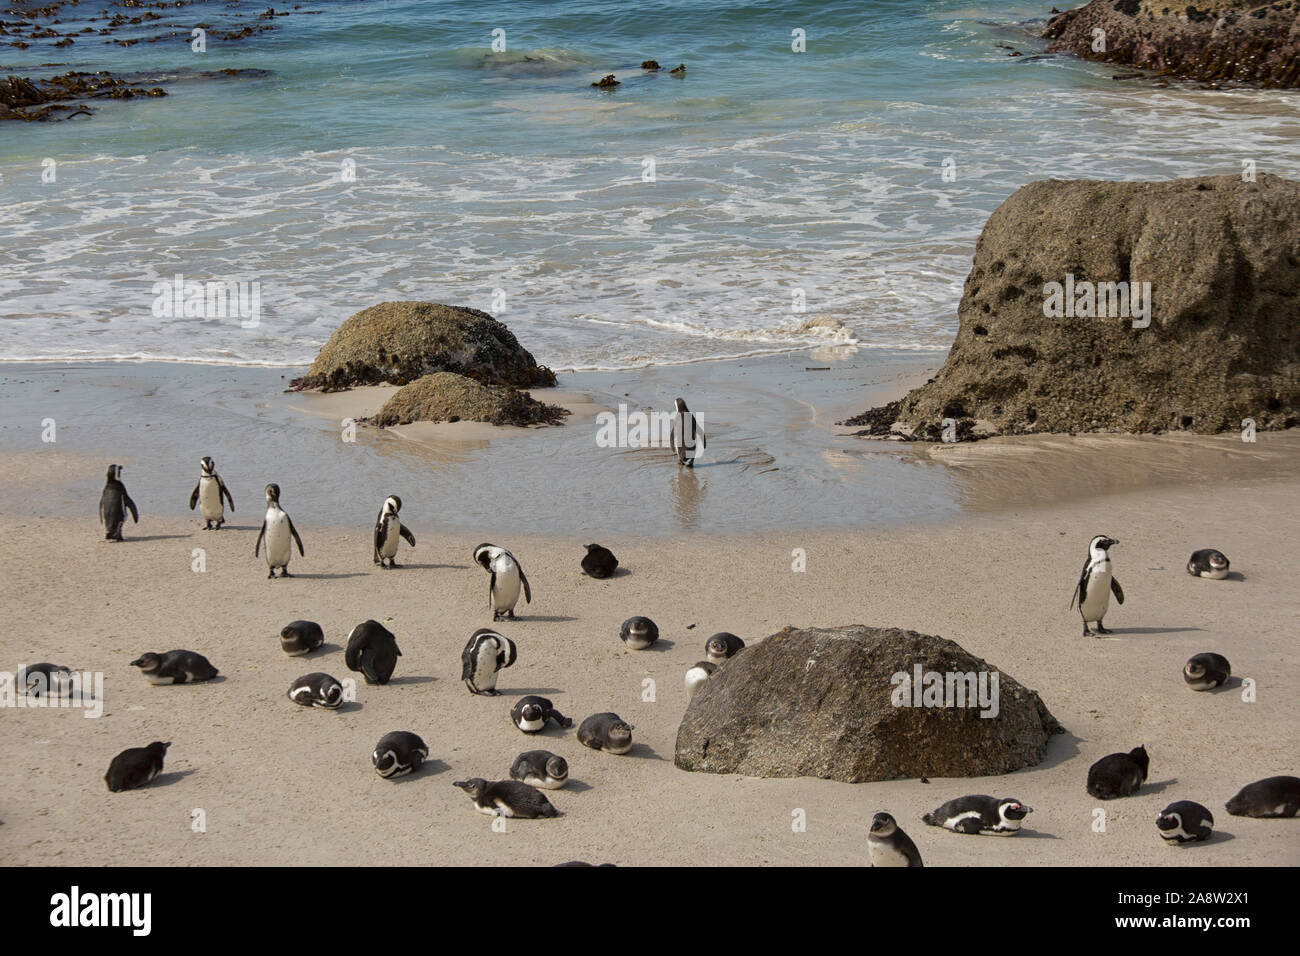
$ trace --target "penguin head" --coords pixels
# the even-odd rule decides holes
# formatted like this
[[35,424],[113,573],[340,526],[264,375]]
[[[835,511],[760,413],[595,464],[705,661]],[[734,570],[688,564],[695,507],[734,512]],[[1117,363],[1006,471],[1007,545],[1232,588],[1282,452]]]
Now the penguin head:
[[322,688],[320,695],[324,706],[331,708],[336,708],[341,705],[343,696],[343,690],[341,685],[337,682],[333,682]]
[[1167,839],[1175,839],[1174,834],[1167,832],[1181,829],[1182,823],[1180,814],[1170,808],[1166,808],[1157,818],[1156,823],[1157,828],[1161,831],[1162,838]]
[[171,746],[171,742],[166,742],[154,741],[147,746],[146,750],[152,755],[161,758],[166,754],[168,748]]
[[1206,668],[1205,663],[1197,658],[1192,658],[1186,664],[1184,670],[1185,677],[1189,679],[1198,679],[1204,676],[1206,672]]
[[1142,771],[1144,778],[1149,774],[1149,756],[1144,745],[1142,745],[1130,751],[1129,756],[1138,764]]
[[474,561],[486,570],[490,570],[491,563],[496,553],[500,550],[496,546],[489,543],[482,543],[474,549],[473,556]]
[[687,413],[689,410],[684,400],[680,398],[676,398],[674,401],[674,406],[677,413]]
[[109,482],[118,481],[123,467],[117,464],[112,464],[108,467],[106,477]]
[[543,708],[538,704],[530,703],[523,706],[520,711],[521,720],[530,722],[543,719],[545,715]]
[[265,491],[265,495],[268,503],[278,503],[280,496],[280,487],[275,483],[271,483],[266,486]]
[[566,779],[569,773],[567,762],[564,758],[553,754],[546,760],[545,769],[547,776],[554,779]]
[[517,655],[517,648],[514,642],[503,636],[497,635],[498,654],[502,656],[498,666],[502,668],[509,667],[515,663]]
[[897,830],[897,824],[892,815],[886,812],[878,812],[873,816],[869,830],[870,835],[879,839],[886,839],[892,836]]
[[200,461],[202,475],[209,476],[214,475],[215,469],[215,462],[209,457],[205,456]]
[[151,673],[159,669],[161,662],[161,655],[152,652],[143,654],[128,665],[140,668],[143,673]]
[[615,744],[625,743],[630,741],[632,736],[631,732],[634,728],[632,725],[621,719],[617,719],[611,722],[607,730],[607,734],[611,742]]
[[1215,551],[1211,551],[1208,557],[1208,562],[1211,567],[1218,570],[1224,569],[1228,567],[1228,559],[1221,552]]
[[385,500],[383,510],[385,515],[397,515],[402,507],[401,498],[390,494]]
[[393,773],[397,766],[397,760],[395,754],[390,750],[382,751],[376,750],[372,756],[372,761],[375,769],[378,774],[383,777],[388,777]]
[[453,782],[453,786],[461,789],[472,799],[477,800],[482,793],[486,790],[487,782],[484,778],[473,778],[463,781]]
[[1005,799],[1000,802],[998,809],[1000,817],[1004,820],[1016,821],[1023,820],[1028,813],[1032,812],[1032,808],[1014,799]]
[[1097,535],[1092,540],[1090,544],[1090,551],[1095,554],[1099,551],[1103,553],[1107,552],[1110,547],[1119,543],[1118,539],[1112,538],[1106,535]]

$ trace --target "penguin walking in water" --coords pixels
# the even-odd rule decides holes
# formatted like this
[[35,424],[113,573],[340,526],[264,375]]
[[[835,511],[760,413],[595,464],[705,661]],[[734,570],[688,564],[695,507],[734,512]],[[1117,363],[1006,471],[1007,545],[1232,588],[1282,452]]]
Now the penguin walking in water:
[[1149,775],[1149,757],[1143,745],[1127,753],[1116,753],[1105,756],[1093,764],[1088,771],[1086,789],[1091,796],[1104,800],[1130,796],[1138,791]]
[[141,787],[153,781],[163,770],[164,757],[171,743],[155,741],[143,748],[130,748],[119,753],[111,762],[105,776],[106,785],[110,792],[119,792]]
[[561,815],[542,792],[536,788],[515,780],[489,782],[483,778],[472,778],[468,780],[453,782],[454,786],[463,790],[470,798],[480,812],[493,816],[523,819],[552,818]]
[[280,642],[281,648],[288,656],[301,656],[309,653],[321,647],[324,642],[324,635],[321,626],[316,622],[301,620],[296,620],[285,626],[280,633]]
[[688,702],[693,698],[698,690],[713,674],[718,669],[718,665],[707,660],[698,662],[688,669],[685,675],[685,685]]
[[121,531],[124,524],[127,511],[131,514],[133,522],[138,524],[138,511],[120,478],[123,465],[111,464],[107,471],[107,480],[101,496],[99,507],[99,515],[106,532],[105,539],[119,542],[123,540]]
[[400,538],[405,538],[411,547],[415,548],[415,538],[411,530],[401,523],[399,514],[402,504],[400,497],[391,494],[385,500],[377,519],[374,531],[374,562],[382,568],[395,568],[399,567],[395,560]]
[[922,819],[926,824],[965,834],[985,833],[1014,836],[1019,832],[1023,821],[1032,808],[1013,798],[998,799],[987,795],[969,795],[948,801],[932,812],[923,815]]
[[213,459],[206,456],[200,460],[201,474],[190,498],[189,506],[192,511],[199,505],[200,513],[205,520],[205,530],[219,530],[224,522],[223,497],[233,513],[235,509],[232,496],[220,476],[216,473]]
[[266,486],[265,492],[267,509],[255,547],[255,558],[258,554],[264,538],[266,542],[266,560],[269,570],[268,579],[274,578],[276,568],[281,570],[281,577],[290,577],[288,570],[292,547],[291,542],[296,542],[300,555],[306,557],[300,537],[289,516],[279,505],[280,491],[278,484],[272,483]]
[[522,587],[526,603],[531,603],[530,586],[521,566],[509,551],[485,542],[474,550],[474,561],[490,574],[489,605],[493,612],[494,622],[504,619],[515,620],[514,610]]
[[1193,552],[1187,565],[1188,574],[1205,578],[1218,580],[1225,579],[1229,572],[1229,560],[1222,552],[1212,549],[1204,549]]
[[745,647],[744,641],[735,635],[728,632],[720,632],[711,636],[706,642],[706,656],[708,661],[717,665],[734,656]]
[[625,620],[620,629],[620,638],[627,647],[633,650],[641,650],[649,647],[656,643],[659,637],[659,632],[657,627],[651,619],[641,616],[636,616]]
[[500,692],[495,689],[499,672],[515,663],[517,650],[514,642],[489,628],[480,628],[472,634],[461,655],[462,667],[462,679],[472,694],[497,696]]
[[620,718],[616,713],[606,712],[589,716],[581,724],[578,731],[578,739],[580,743],[592,749],[620,755],[628,753],[632,746],[632,734],[633,726]]
[[218,677],[218,670],[202,655],[188,650],[179,649],[161,653],[145,653],[129,664],[138,668],[152,684],[180,684],[206,681]]
[[361,672],[368,684],[388,684],[396,665],[396,660],[401,654],[394,635],[375,620],[368,620],[355,627],[349,636],[345,650],[345,662],[349,670]]
[[372,762],[377,774],[387,779],[392,779],[413,773],[418,770],[429,754],[428,747],[418,735],[407,731],[395,731],[387,734],[378,742],[372,755]]
[[343,702],[343,689],[341,683],[329,675],[322,672],[315,672],[303,676],[294,681],[287,694],[290,700],[302,706],[335,709],[339,708]]
[[564,758],[545,750],[534,750],[519,754],[510,768],[511,778],[532,786],[547,789],[560,789],[566,785],[569,773],[568,765]]
[[1214,821],[1211,812],[1200,804],[1190,801],[1178,801],[1166,807],[1157,817],[1156,824],[1159,836],[1169,845],[1207,841],[1211,836]]
[[672,416],[671,437],[672,446],[680,464],[689,467],[694,467],[695,461],[703,455],[706,445],[705,435],[694,414],[688,408],[683,399],[677,398],[674,402],[674,412]]
[[584,574],[599,579],[605,579],[613,576],[618,566],[618,560],[610,550],[598,544],[589,544],[585,546],[587,552],[581,560],[581,567]]
[[1108,551],[1119,540],[1103,535],[1097,535],[1091,541],[1088,556],[1071,602],[1071,608],[1077,602],[1083,621],[1084,637],[1091,633],[1088,622],[1096,622],[1096,634],[1108,634],[1112,632],[1104,628],[1102,621],[1108,609],[1111,591],[1120,605],[1124,604],[1124,592],[1114,577]]
[[1293,776],[1274,776],[1246,785],[1224,805],[1231,815],[1259,818],[1282,818],[1295,817],[1300,810],[1300,778]]
[[521,731],[530,734],[538,733],[543,729],[548,721],[552,720],[561,728],[571,727],[573,723],[572,719],[566,717],[556,710],[549,699],[534,695],[529,695],[519,699],[512,707],[510,713],[512,720]]
[[45,662],[25,666],[16,674],[15,687],[28,696],[35,698],[52,696],[61,697],[73,691],[76,682],[74,672],[68,667]]
[[1224,685],[1231,673],[1229,661],[1221,655],[1207,652],[1195,655],[1188,660],[1183,670],[1183,677],[1189,688],[1195,691],[1205,691]]
[[908,835],[899,828],[894,818],[887,812],[878,812],[874,816],[870,825],[867,838],[869,858],[873,867],[923,867],[923,863],[917,847]]

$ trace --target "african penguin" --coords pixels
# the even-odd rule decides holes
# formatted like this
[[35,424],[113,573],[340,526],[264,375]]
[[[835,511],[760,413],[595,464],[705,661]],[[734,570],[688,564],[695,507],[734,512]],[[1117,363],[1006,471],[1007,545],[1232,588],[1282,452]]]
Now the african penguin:
[[1071,608],[1077,601],[1083,621],[1084,637],[1091,633],[1088,626],[1089,622],[1096,622],[1096,634],[1112,633],[1104,627],[1102,622],[1109,605],[1110,592],[1113,592],[1119,605],[1124,604],[1124,592],[1114,577],[1108,550],[1119,541],[1104,535],[1097,535],[1091,541],[1088,555],[1071,602]]
[[281,569],[281,577],[290,577],[288,570],[292,547],[291,542],[296,542],[301,557],[305,555],[301,539],[288,514],[279,505],[280,491],[278,484],[267,484],[265,491],[267,509],[255,547],[255,558],[265,537],[266,543],[266,560],[269,569],[268,578],[274,578],[276,568]]
[[345,650],[345,663],[349,670],[361,672],[368,684],[387,684],[395,670],[396,660],[401,654],[394,635],[375,620],[367,620],[355,627],[349,636]]
[[479,811],[488,815],[522,819],[558,817],[559,813],[540,790],[526,784],[512,780],[489,782],[483,778],[472,778],[468,780],[455,782],[454,786],[463,790],[471,799]]
[[219,671],[202,655],[188,650],[179,649],[161,653],[144,653],[129,665],[139,668],[143,675],[153,684],[180,684],[206,681],[215,678]]
[[74,689],[75,675],[69,667],[44,662],[25,666],[16,675],[15,686],[20,692],[34,698],[48,696],[63,697]]
[[378,775],[387,779],[391,779],[410,774],[418,770],[429,754],[428,747],[418,735],[407,731],[394,731],[383,736],[376,746],[372,755],[372,762]]
[[705,435],[694,414],[688,409],[684,399],[677,398],[674,402],[674,411],[672,415],[671,434],[672,446],[680,464],[690,467],[694,466],[696,459],[702,457],[706,446]]
[[280,633],[280,640],[281,648],[288,656],[301,656],[320,648],[324,642],[323,630],[319,624],[315,622],[302,620],[296,620],[285,626]]
[[520,565],[509,551],[486,542],[474,549],[474,561],[490,574],[489,595],[489,605],[493,612],[493,620],[514,619],[514,610],[522,587],[526,603],[531,603],[531,593],[528,581]]
[[624,644],[631,649],[638,650],[648,648],[658,640],[659,634],[658,629],[654,622],[647,617],[636,616],[626,620],[621,626],[619,635]]
[[707,660],[715,664],[719,664],[732,657],[745,647],[744,641],[735,635],[727,632],[720,632],[707,639],[705,648]]
[[514,642],[489,628],[480,628],[472,634],[461,655],[462,669],[461,678],[472,694],[497,696],[496,684],[499,672],[513,665],[516,659],[517,650]]
[[206,456],[200,460],[201,472],[197,483],[191,495],[189,506],[193,512],[197,504],[201,506],[200,513],[205,520],[205,530],[219,530],[224,522],[223,498],[228,502],[231,512],[235,511],[233,499],[220,476],[216,473],[213,459]]
[[126,513],[128,509],[134,522],[138,524],[138,511],[120,479],[123,465],[111,464],[107,471],[107,480],[101,496],[99,508],[99,515],[106,532],[105,540],[123,541],[121,530],[125,522]]
[[1127,753],[1116,753],[1105,756],[1090,766],[1087,776],[1086,790],[1093,797],[1104,800],[1129,796],[1137,792],[1149,775],[1149,758],[1144,746],[1140,746]]
[[712,675],[718,668],[717,664],[707,660],[698,662],[688,669],[685,675],[685,684],[688,700],[692,699],[698,690]]
[[390,495],[385,500],[377,519],[374,531],[374,562],[384,568],[398,568],[395,558],[400,539],[405,538],[411,547],[416,547],[413,532],[400,522],[399,513],[403,503],[398,496]]
[[294,702],[302,706],[336,709],[343,703],[343,688],[339,681],[327,674],[320,672],[315,672],[303,676],[294,681],[286,695]]
[[583,573],[594,578],[603,579],[613,576],[618,566],[618,560],[610,550],[598,544],[586,544],[587,552],[581,560],[581,566]]
[[171,743],[155,741],[143,748],[130,748],[119,753],[111,762],[105,776],[108,791],[119,792],[140,787],[152,782],[162,771],[165,754]]
[[933,812],[922,815],[922,820],[928,825],[945,828],[958,833],[970,834],[987,833],[1013,836],[1018,833],[1026,815],[1032,812],[1032,808],[1013,798],[1000,799],[985,795],[970,795],[949,800]]
[[1218,580],[1225,579],[1229,572],[1229,560],[1223,553],[1213,549],[1204,549],[1193,552],[1187,564],[1187,572],[1194,576]]
[[510,768],[510,777],[529,785],[546,789],[560,789],[567,783],[569,770],[564,758],[545,750],[532,750],[518,755]]
[[1206,652],[1195,655],[1188,660],[1183,670],[1183,677],[1189,688],[1196,691],[1205,691],[1221,686],[1226,682],[1231,673],[1230,665],[1227,659],[1219,654]]
[[1244,787],[1224,805],[1231,815],[1262,818],[1295,817],[1300,809],[1300,778],[1293,776],[1275,776],[1257,781]]
[[534,695],[529,695],[519,699],[511,708],[510,715],[514,723],[521,731],[531,734],[541,732],[548,720],[554,720],[557,725],[563,728],[571,727],[573,721],[556,710],[548,699]]
[[874,816],[870,825],[867,839],[870,862],[873,867],[923,867],[922,859],[914,843],[898,826],[891,814],[884,812],[877,812]]
[[621,755],[629,752],[632,746],[632,734],[633,726],[620,718],[616,713],[605,712],[592,715],[584,720],[578,729],[578,739],[580,743],[592,749]]
[[1157,816],[1156,823],[1159,836],[1169,845],[1205,841],[1210,838],[1214,821],[1211,812],[1200,804],[1190,801],[1179,801],[1169,805]]

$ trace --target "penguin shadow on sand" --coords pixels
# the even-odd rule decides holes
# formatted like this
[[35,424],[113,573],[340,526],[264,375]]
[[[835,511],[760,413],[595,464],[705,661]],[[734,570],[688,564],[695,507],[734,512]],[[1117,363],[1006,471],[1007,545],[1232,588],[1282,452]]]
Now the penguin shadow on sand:
[[291,572],[290,579],[296,578],[307,580],[331,580],[364,577],[364,574],[357,572],[335,573],[313,573]]
[[1228,677],[1222,685],[1203,691],[1197,692],[1202,694],[1215,695],[1232,692],[1240,689],[1244,682],[1243,678],[1234,675]]
[[[497,687],[498,698],[508,698],[537,695],[545,697],[564,693],[563,689],[550,687],[516,688],[509,689]],[[556,736],[562,736],[562,729],[555,727],[549,720],[544,730],[556,730]],[[474,695],[478,696],[484,696],[491,700],[491,695]]]
[[193,534],[168,534],[144,535],[134,536],[124,530],[124,534],[121,542],[109,542],[113,543],[150,542],[192,538]]
[[574,793],[581,793],[590,791],[596,788],[583,781],[570,776],[562,789]]
[[399,777],[394,777],[389,782],[400,785],[409,782],[438,776],[450,770],[451,766],[440,759],[434,758],[423,761],[419,768],[412,772]]
[[396,569],[400,571],[408,569],[417,570],[437,570],[441,569],[468,570],[472,566],[455,564],[424,563],[404,562],[398,565]]
[[1119,627],[1109,628],[1110,633],[1106,635],[1094,635],[1094,639],[1113,639],[1129,635],[1161,634],[1191,632],[1200,632],[1203,628],[1187,626],[1177,626],[1173,627]]
[[438,680],[435,676],[427,675],[404,675],[390,678],[387,683],[389,686],[394,685],[416,685],[434,682]]
[[626,754],[618,755],[619,759],[627,757],[663,761],[665,758],[647,744],[634,741],[630,749]]
[[1134,796],[1145,796],[1159,794],[1164,792],[1171,787],[1178,784],[1178,778],[1170,778],[1162,781],[1154,781],[1148,780],[1144,782]]
[[574,617],[561,615],[546,615],[518,614],[515,618],[502,622],[494,622],[498,624],[504,623],[508,624],[520,622],[559,623],[566,623],[575,621],[580,619]]
[[627,653],[632,654],[639,654],[649,652],[669,651],[674,649],[675,645],[674,641],[666,638],[660,637],[652,644],[647,647],[637,650],[627,648]]
[[1048,739],[1046,753],[1042,761],[1033,766],[1035,770],[1047,770],[1052,769],[1073,759],[1079,755],[1080,751],[1079,745],[1084,739],[1066,731],[1062,733],[1051,735]]
[[171,771],[165,771],[148,784],[148,789],[153,789],[161,787],[166,787],[178,783],[184,778],[196,772],[193,768],[181,770]]

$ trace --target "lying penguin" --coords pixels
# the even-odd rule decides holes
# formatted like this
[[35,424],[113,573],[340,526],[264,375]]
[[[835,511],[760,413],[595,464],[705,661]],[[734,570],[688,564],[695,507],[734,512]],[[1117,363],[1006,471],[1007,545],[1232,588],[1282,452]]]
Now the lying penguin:
[[1023,821],[1032,808],[1013,798],[999,799],[984,795],[970,795],[950,800],[932,812],[922,816],[922,821],[929,825],[944,828],[958,833],[971,834],[985,833],[1014,836],[1019,832]]
[[453,782],[454,786],[463,790],[470,798],[480,812],[490,815],[521,819],[550,818],[560,816],[559,812],[541,791],[524,783],[512,780],[489,782],[483,778],[472,778],[468,780]]

